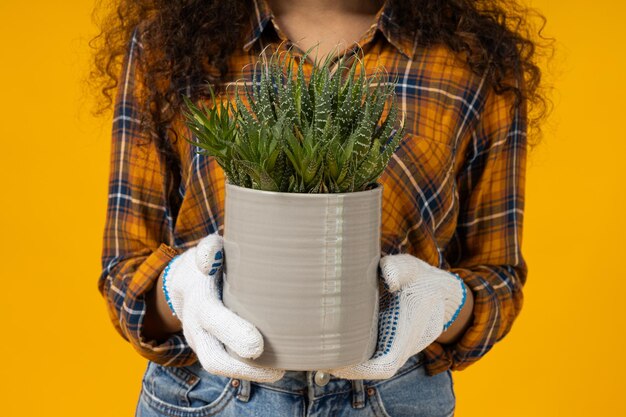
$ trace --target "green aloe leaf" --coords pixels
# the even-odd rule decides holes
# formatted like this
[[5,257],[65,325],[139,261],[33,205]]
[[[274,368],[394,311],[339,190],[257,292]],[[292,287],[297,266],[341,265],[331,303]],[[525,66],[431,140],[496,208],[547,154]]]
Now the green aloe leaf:
[[[303,67],[311,64],[306,60],[313,47],[299,57],[279,48],[268,60],[263,53],[254,65],[251,81],[236,81],[234,101],[216,97],[213,89],[209,86],[213,106],[207,106],[201,99],[199,107],[184,95],[186,123],[191,134],[187,141],[197,147],[196,152],[215,158],[229,180],[237,185],[253,188],[285,192],[303,192],[328,193],[357,191],[376,181],[386,166],[402,137],[404,124],[397,128],[396,121],[398,111],[395,93],[397,78],[391,80],[382,69],[367,77],[364,61],[356,54],[332,59],[336,54],[328,54],[322,63],[314,62],[308,80]],[[389,98],[391,102],[387,116],[383,118],[384,110]]]

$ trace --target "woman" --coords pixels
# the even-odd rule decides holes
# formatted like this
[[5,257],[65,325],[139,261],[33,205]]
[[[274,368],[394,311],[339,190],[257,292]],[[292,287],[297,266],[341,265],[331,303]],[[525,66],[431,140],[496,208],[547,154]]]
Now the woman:
[[[115,90],[115,104],[108,213],[104,236],[103,270],[98,283],[115,327],[148,362],[136,415],[293,416],[297,415],[448,416],[454,414],[455,400],[451,370],[461,370],[478,360],[509,332],[522,307],[527,267],[521,252],[527,136],[528,127],[537,125],[543,114],[530,121],[526,104],[545,102],[539,91],[540,71],[532,61],[535,45],[520,27],[511,29],[507,17],[524,19],[512,2],[505,7],[494,1],[446,0],[394,0],[365,2],[354,0],[244,0],[224,2],[187,0],[183,1],[123,1],[104,22],[93,74],[107,99]],[[367,362],[326,372],[288,372],[249,366],[226,354],[225,345],[245,356],[256,357],[262,350],[262,338],[253,326],[228,311],[219,300],[222,253],[224,174],[214,160],[198,155],[180,135],[186,130],[181,115],[181,92],[197,100],[208,99],[207,78],[219,92],[228,82],[241,78],[263,49],[291,48],[296,55],[318,43],[318,57],[360,47],[368,71],[382,63],[391,76],[400,77],[397,92],[406,116],[406,136],[380,180],[384,184],[381,268],[390,293],[408,295],[417,305],[429,297],[442,307],[422,315],[411,315],[411,303],[400,305],[399,335]],[[414,332],[424,320],[437,324],[435,332]],[[120,72],[114,68],[119,56],[123,58]]]

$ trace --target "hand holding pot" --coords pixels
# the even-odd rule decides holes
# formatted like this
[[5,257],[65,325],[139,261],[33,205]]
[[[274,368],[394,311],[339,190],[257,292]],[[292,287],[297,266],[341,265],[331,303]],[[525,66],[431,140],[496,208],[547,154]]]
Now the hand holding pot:
[[394,375],[409,357],[421,351],[439,337],[452,323],[456,319],[466,300],[466,289],[461,278],[457,275],[435,267],[409,254],[398,254],[381,257],[380,264],[386,289],[380,296],[378,343],[376,352],[369,360],[359,364],[326,370],[337,377],[348,379],[387,379]]
[[255,358],[262,354],[263,348],[263,338],[257,328],[224,306],[221,300],[222,268],[224,258],[223,239],[217,232],[202,239],[197,246],[190,248],[170,261],[164,273],[163,286],[171,308],[181,321],[185,338],[198,357],[201,364],[208,372],[225,376],[263,382],[272,382],[281,378],[285,371],[250,365],[230,356],[223,345],[226,345],[243,358]]

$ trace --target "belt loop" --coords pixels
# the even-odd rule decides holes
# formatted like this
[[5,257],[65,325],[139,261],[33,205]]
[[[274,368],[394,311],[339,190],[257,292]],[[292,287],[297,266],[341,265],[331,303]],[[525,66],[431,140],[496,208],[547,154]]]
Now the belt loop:
[[352,408],[364,408],[365,404],[365,395],[364,391],[363,380],[352,380]]
[[244,402],[248,402],[250,397],[251,385],[249,380],[244,379],[240,379],[240,384],[238,388],[237,395],[238,396],[236,396],[238,400]]

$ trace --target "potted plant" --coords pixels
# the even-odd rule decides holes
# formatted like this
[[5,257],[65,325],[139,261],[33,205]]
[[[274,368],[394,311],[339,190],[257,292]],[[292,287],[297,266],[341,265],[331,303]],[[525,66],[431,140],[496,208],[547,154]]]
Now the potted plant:
[[[238,82],[234,99],[216,100],[212,88],[213,107],[197,106],[188,97],[183,96],[189,112],[185,112],[186,122],[195,138],[187,140],[201,149],[197,152],[214,157],[225,173],[224,271],[223,300],[226,306],[256,326],[264,337],[264,353],[256,359],[242,359],[259,365],[292,370],[326,369],[360,362],[370,358],[376,347],[378,304],[378,264],[380,257],[380,239],[382,187],[377,181],[402,138],[405,118],[397,127],[398,106],[395,99],[396,79],[390,82],[380,68],[369,78],[357,53],[339,58],[336,71],[331,71],[330,59],[314,65],[310,77],[305,77],[302,65],[288,52],[272,54],[268,60],[263,53],[253,70],[253,82],[244,82],[241,95]],[[351,65],[345,65],[348,58],[354,58]],[[299,61],[304,62],[311,49]]]

